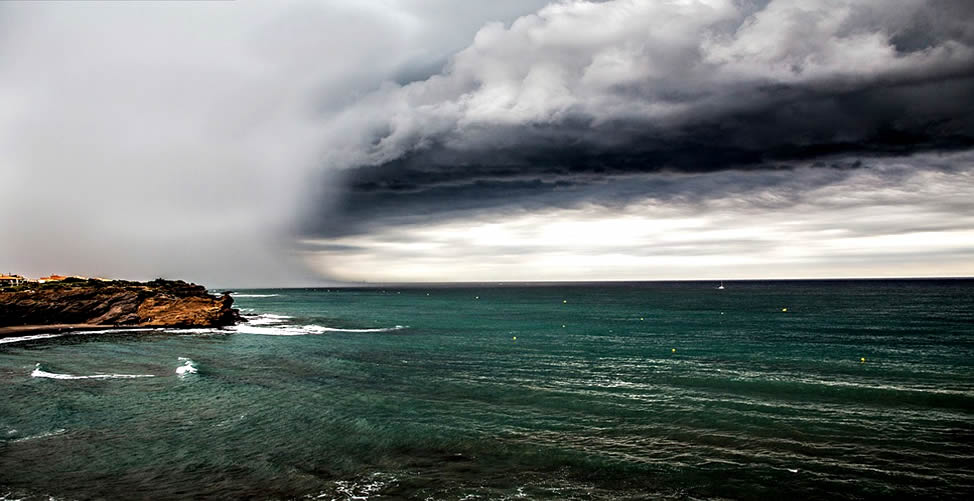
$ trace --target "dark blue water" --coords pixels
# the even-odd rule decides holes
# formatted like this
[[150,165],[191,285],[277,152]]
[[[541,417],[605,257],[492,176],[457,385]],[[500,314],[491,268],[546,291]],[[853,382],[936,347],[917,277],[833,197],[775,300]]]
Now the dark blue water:
[[729,282],[722,292],[709,282],[240,291],[236,300],[251,322],[232,330],[83,334],[0,343],[0,495],[7,498],[124,499],[248,498],[393,499],[760,499],[792,497],[799,499],[967,499],[974,489],[974,280],[941,281],[859,281]]

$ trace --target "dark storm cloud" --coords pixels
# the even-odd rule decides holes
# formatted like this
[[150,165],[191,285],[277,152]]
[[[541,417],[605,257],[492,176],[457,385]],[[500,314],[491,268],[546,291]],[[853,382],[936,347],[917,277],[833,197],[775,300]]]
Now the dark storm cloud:
[[328,211],[311,214],[302,230],[307,234],[336,236],[372,231],[375,227],[458,217],[485,210],[516,211],[590,203],[618,205],[645,198],[702,198],[720,195],[717,187],[669,184],[658,173],[704,173],[731,170],[778,170],[810,165],[840,169],[868,166],[871,158],[974,148],[974,15],[969,1],[898,2],[846,1],[809,3],[780,0],[755,4],[726,2],[653,3],[621,0],[599,4],[568,2],[551,6],[508,27],[487,25],[472,45],[454,57],[443,74],[377,93],[357,108],[373,118],[364,129],[365,138],[339,183],[328,188]]
[[534,193],[529,203],[500,205],[490,200],[478,209],[462,208],[423,216],[389,206],[379,208],[372,221],[361,223],[373,231],[299,241],[314,267],[334,276],[378,281],[483,280],[605,280],[713,278],[884,276],[969,276],[974,232],[974,151],[869,158],[856,168],[813,166],[819,162],[791,164],[787,169],[725,170],[701,173],[669,172],[607,176],[598,184],[577,183],[580,192]]

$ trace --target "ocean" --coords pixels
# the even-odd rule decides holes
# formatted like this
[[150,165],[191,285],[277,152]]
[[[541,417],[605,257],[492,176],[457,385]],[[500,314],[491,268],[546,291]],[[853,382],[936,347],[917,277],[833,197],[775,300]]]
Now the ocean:
[[712,282],[534,284],[249,290],[235,294],[248,322],[227,330],[107,331],[0,339],[0,499],[445,499],[970,499],[974,491],[974,280],[861,280],[857,281],[728,281],[723,291]]

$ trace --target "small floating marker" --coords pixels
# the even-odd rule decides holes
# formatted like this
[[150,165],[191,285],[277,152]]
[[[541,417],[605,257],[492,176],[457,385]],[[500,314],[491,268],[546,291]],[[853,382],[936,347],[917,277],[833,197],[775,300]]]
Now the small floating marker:
[[479,296],[475,296],[475,299],[479,300]]
[[431,294],[427,293],[425,294],[428,296]]
[[674,348],[672,348],[671,352],[674,353],[676,353],[677,350]]
[[783,312],[787,312],[788,310],[788,308],[782,308],[781,311]]
[[516,343],[517,337],[515,336],[513,336],[512,340],[513,338],[513,342],[514,340]]
[[563,300],[563,304],[567,304],[567,300]]
[[564,324],[562,324],[562,328],[565,328],[567,326]]
[[724,315],[724,312],[720,312],[720,315]]
[[866,362],[866,358],[865,357],[861,357],[860,359],[860,363],[864,363]]
[[643,321],[644,319],[644,317],[640,317],[640,321]]

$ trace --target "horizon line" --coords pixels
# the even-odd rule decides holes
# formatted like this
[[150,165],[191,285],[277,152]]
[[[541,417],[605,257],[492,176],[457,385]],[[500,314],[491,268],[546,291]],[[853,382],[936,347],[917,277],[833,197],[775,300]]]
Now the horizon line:
[[[964,276],[876,276],[854,277],[796,277],[774,278],[688,279],[619,279],[597,280],[513,280],[479,281],[379,282],[350,282],[329,284],[297,286],[235,287],[241,289],[296,289],[319,288],[358,288],[391,287],[438,286],[451,285],[521,285],[544,284],[588,284],[611,283],[638,283],[721,282],[794,281],[852,281],[861,280],[865,281],[888,280],[974,280],[974,276],[966,275]],[[212,287],[217,288],[230,289],[234,287]]]

